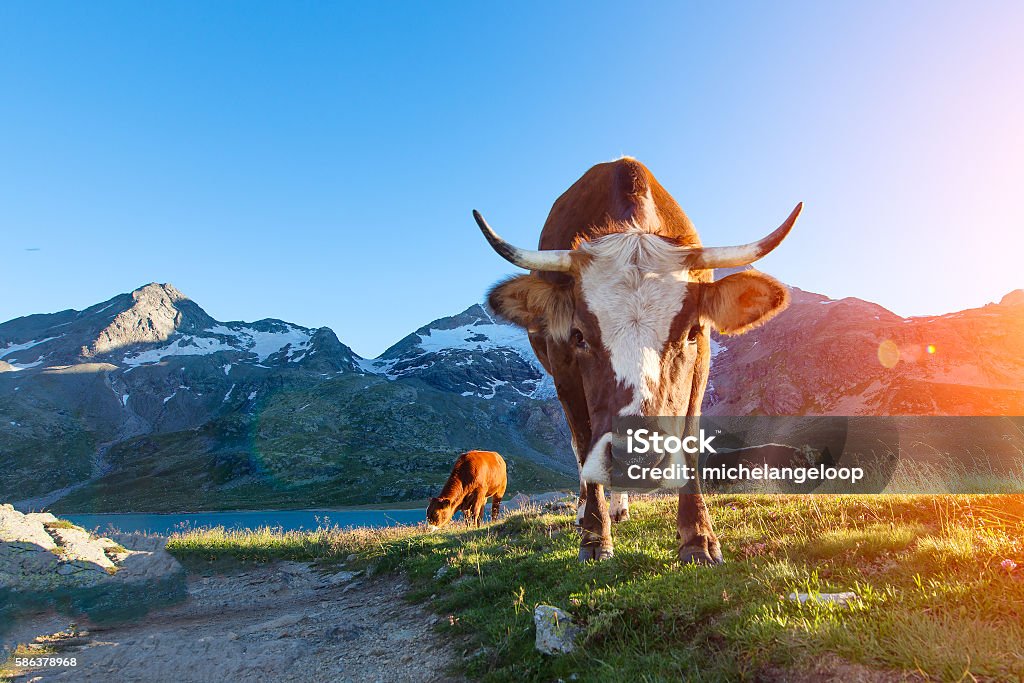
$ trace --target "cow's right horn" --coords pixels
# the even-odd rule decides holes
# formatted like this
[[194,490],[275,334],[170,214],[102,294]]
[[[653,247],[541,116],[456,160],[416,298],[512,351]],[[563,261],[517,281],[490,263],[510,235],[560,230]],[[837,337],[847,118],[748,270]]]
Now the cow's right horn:
[[495,251],[502,257],[513,264],[525,269],[537,271],[546,271],[567,272],[572,269],[571,250],[527,250],[516,247],[507,242],[495,233],[478,211],[474,210],[473,215],[484,236]]

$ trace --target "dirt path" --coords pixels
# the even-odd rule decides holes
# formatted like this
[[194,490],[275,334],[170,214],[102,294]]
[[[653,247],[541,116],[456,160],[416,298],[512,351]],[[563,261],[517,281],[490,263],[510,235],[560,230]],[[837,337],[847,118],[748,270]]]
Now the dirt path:
[[95,682],[120,681],[217,681],[221,683],[268,681],[458,681],[448,670],[457,657],[452,645],[432,629],[437,617],[402,598],[408,586],[398,577],[351,578],[348,573],[322,574],[304,563],[281,562],[207,576],[192,574],[188,579],[188,599],[179,605],[154,611],[137,621],[107,628],[97,628],[77,637],[61,637],[54,642],[60,657],[76,657],[76,667],[22,669],[14,680]]

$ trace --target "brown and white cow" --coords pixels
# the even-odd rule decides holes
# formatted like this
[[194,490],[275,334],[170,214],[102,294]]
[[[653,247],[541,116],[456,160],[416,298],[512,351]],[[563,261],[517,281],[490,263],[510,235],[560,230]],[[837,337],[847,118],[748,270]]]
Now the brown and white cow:
[[[539,361],[552,376],[568,422],[581,471],[582,533],[580,560],[602,560],[613,556],[610,517],[601,482],[610,481],[605,465],[612,440],[613,420],[619,416],[699,416],[710,365],[709,329],[724,334],[740,334],[770,319],[788,305],[788,292],[777,280],[756,271],[743,271],[713,282],[713,269],[748,265],[766,255],[788,234],[803,206],[799,204],[779,228],[758,242],[733,247],[702,247],[697,232],[683,210],[643,164],[629,157],[592,167],[554,203],[540,236],[539,250],[520,249],[502,240],[474,210],[474,218],[493,249],[506,260],[532,272],[500,282],[489,293],[489,304],[498,315],[526,329]],[[692,493],[680,491],[677,518],[680,561],[704,564],[721,564],[723,556],[697,481]]]

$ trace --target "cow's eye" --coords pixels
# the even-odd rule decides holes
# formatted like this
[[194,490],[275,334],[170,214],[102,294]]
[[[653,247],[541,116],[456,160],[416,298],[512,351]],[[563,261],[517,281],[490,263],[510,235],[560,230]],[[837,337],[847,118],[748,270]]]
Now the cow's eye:
[[690,328],[687,337],[687,341],[691,343],[695,342],[699,336],[701,332],[701,328],[699,325],[695,325]]
[[574,328],[571,333],[572,342],[577,349],[584,350],[588,349],[589,347],[582,333],[578,328]]

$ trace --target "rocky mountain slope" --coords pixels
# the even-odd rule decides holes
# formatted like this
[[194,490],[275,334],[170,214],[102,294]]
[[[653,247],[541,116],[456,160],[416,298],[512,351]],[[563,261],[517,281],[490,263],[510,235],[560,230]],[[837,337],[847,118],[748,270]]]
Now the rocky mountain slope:
[[705,407],[707,414],[730,415],[1024,415],[1024,290],[1015,290],[996,304],[938,316],[902,318],[877,305],[854,298],[835,300],[793,288],[791,306],[766,326],[741,336],[720,339],[712,365]]
[[[481,304],[423,326],[374,359],[359,358],[328,328],[314,330],[278,320],[218,322],[171,285],[152,284],[83,310],[29,316],[0,324],[0,482],[0,499],[63,510],[149,510],[308,506],[390,502],[424,498],[444,480],[456,452],[477,446],[499,450],[510,458],[516,488],[531,489],[568,485],[576,474],[565,427],[550,378],[541,370],[522,331],[493,318]],[[716,338],[705,413],[723,415],[772,414],[1021,415],[1024,411],[1024,291],[1013,292],[997,304],[946,315],[904,319],[875,304],[852,298],[837,300],[793,288],[791,307],[769,325],[740,337]]]

